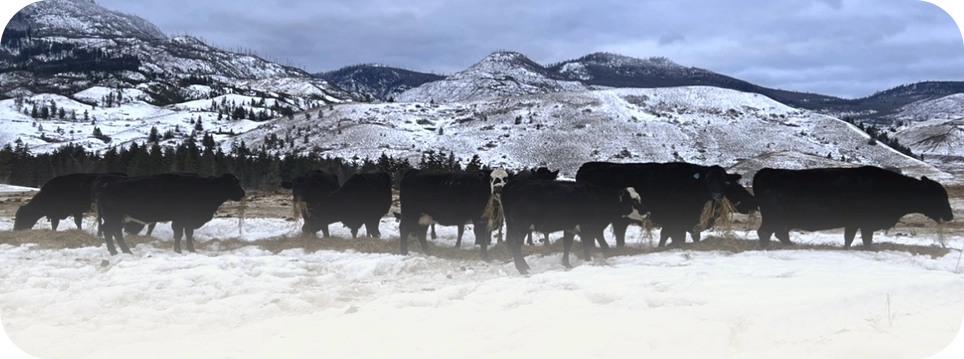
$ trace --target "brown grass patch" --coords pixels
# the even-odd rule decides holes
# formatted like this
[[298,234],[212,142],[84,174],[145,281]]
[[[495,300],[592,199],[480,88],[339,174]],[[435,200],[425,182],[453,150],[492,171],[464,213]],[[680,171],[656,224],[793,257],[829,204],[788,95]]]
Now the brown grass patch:
[[[104,240],[83,231],[74,229],[65,231],[38,230],[16,231],[6,231],[0,232],[0,244],[7,244],[15,246],[19,246],[25,244],[37,244],[36,249],[49,249],[53,250],[60,249],[90,247],[98,247],[104,244]],[[139,244],[150,244],[156,247],[164,244],[152,237],[133,235],[125,235],[125,242],[128,246],[133,247]]]

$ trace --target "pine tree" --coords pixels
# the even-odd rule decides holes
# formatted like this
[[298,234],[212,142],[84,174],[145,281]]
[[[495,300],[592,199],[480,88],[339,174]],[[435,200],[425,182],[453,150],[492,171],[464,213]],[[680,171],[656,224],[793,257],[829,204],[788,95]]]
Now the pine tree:
[[33,104],[30,115],[33,118],[37,118],[39,117],[39,113],[36,104]]
[[152,126],[148,137],[148,142],[153,142],[155,143],[161,140],[157,129],[155,126]]
[[474,154],[465,168],[465,171],[477,171],[481,170],[482,166],[482,163],[480,158],[478,154]]
[[66,110],[65,112],[64,108],[60,108],[58,112],[58,117],[61,119],[65,119],[66,115]]
[[200,116],[197,121],[195,123],[194,129],[199,132],[204,130],[203,129],[202,122]]
[[89,115],[87,110],[85,110],[83,115],[84,121],[85,122],[89,121]]

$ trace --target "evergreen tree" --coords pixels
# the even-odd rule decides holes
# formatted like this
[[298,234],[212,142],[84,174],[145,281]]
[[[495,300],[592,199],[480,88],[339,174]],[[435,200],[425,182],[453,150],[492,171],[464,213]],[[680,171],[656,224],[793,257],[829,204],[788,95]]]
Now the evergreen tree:
[[33,118],[37,118],[39,117],[39,113],[36,104],[33,104],[30,115]]
[[153,142],[155,143],[161,140],[157,129],[155,126],[152,126],[148,137],[148,142]]
[[58,111],[58,117],[61,119],[65,119],[66,115],[66,110],[65,112],[64,108],[60,108]]
[[89,117],[88,112],[89,111],[85,110],[83,116],[84,122],[86,122],[90,120]]
[[474,154],[465,168],[465,171],[478,171],[482,169],[482,163],[480,158],[478,154]]
[[200,116],[197,121],[195,123],[194,129],[199,132],[204,130],[202,124]]

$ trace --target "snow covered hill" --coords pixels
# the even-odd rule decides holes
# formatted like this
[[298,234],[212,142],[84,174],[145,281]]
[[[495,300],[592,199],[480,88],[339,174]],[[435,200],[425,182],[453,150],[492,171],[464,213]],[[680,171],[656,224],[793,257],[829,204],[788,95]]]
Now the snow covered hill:
[[[254,93],[217,95],[208,86],[194,85],[188,88],[203,99],[182,102],[166,106],[156,106],[144,101],[147,95],[138,89],[116,89],[101,87],[93,87],[68,96],[45,94],[15,99],[0,100],[0,146],[20,142],[28,147],[31,153],[49,152],[67,144],[81,145],[89,151],[103,151],[109,147],[128,146],[131,142],[146,143],[152,130],[156,129],[162,146],[173,146],[191,137],[200,140],[203,134],[210,132],[217,142],[226,144],[229,137],[255,128],[263,123],[261,118],[251,119],[250,113],[266,117],[278,117],[283,107],[299,111],[321,106],[324,102],[312,99],[309,90],[289,88],[292,92],[305,91],[305,97],[279,96],[273,92],[260,96]],[[111,107],[99,105],[108,95],[117,98]],[[32,117],[30,113],[37,109],[48,114],[47,118]],[[240,110],[246,117],[234,119],[233,115]]]
[[[300,69],[270,62],[254,55],[224,51],[191,36],[167,37],[152,24],[136,16],[108,10],[90,1],[80,0],[47,0],[34,3],[20,10],[4,30],[3,42],[0,48],[0,97],[30,96],[35,94],[52,93],[66,96],[94,86],[117,88],[143,87],[149,101],[156,104],[167,104],[194,99],[186,89],[189,85],[198,84],[227,89],[243,87],[245,81],[279,79],[299,82],[301,87],[308,88],[320,98],[344,99],[351,96]],[[254,88],[250,90],[281,92],[276,89]]]
[[594,160],[646,162],[682,161],[733,166],[749,160],[758,161],[773,153],[795,153],[763,163],[787,167],[817,157],[850,163],[896,167],[913,176],[925,175],[941,180],[950,180],[951,176],[930,165],[898,153],[890,148],[870,143],[868,136],[851,125],[831,117],[789,107],[761,95],[711,87],[680,87],[655,89],[617,89],[554,93],[460,102],[428,104],[424,103],[343,104],[322,111],[310,121],[297,114],[293,119],[277,119],[231,140],[259,146],[269,134],[292,139],[283,150],[316,151],[334,156],[375,158],[383,153],[417,160],[423,150],[451,151],[465,160],[478,153],[484,162],[514,167],[545,165],[561,169],[563,176],[572,177],[581,163]]
[[347,91],[361,95],[359,100],[374,99],[385,101],[393,100],[397,95],[409,89],[417,87],[428,82],[436,81],[446,78],[441,75],[412,71],[378,64],[363,64],[349,66],[333,71],[316,74],[315,76],[323,79]]
[[430,82],[418,87],[401,93],[395,100],[405,102],[447,102],[545,93],[565,91],[577,91],[590,89],[590,87],[576,81],[564,81],[553,79],[546,69],[520,53],[508,51],[497,51],[467,69],[439,81]]
[[912,121],[918,122],[939,119],[947,120],[964,117],[964,93],[958,93],[941,97],[934,99],[923,100],[914,102],[899,108],[894,115],[890,116],[892,119],[905,122]]

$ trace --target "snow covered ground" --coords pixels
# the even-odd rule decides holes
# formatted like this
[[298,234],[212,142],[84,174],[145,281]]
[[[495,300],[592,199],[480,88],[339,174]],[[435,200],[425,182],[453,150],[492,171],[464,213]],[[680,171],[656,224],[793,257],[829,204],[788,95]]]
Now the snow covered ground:
[[[133,248],[134,255],[108,256],[105,247],[50,250],[4,244],[0,246],[0,313],[6,334],[25,352],[45,358],[108,358],[416,357],[421,358],[621,357],[760,358],[812,357],[923,358],[943,350],[959,331],[964,313],[964,276],[958,266],[959,250],[939,258],[896,252],[782,250],[735,253],[675,250],[585,262],[574,258],[574,270],[563,270],[560,254],[527,256],[533,275],[520,276],[511,263],[451,260],[422,255],[415,246],[411,256],[351,252],[286,250],[277,254],[252,246],[182,255],[143,244]],[[246,219],[241,239],[250,241],[296,235],[301,224],[274,218]],[[197,231],[199,241],[240,237],[237,219],[215,219]],[[793,233],[793,240],[803,243],[842,243],[841,233]],[[879,233],[875,241],[927,245],[935,242],[930,236],[910,237]],[[439,227],[438,245],[452,246],[455,227]],[[398,238],[396,222],[386,219],[379,226],[385,238]],[[648,246],[638,227],[630,227],[629,246]],[[160,224],[153,236],[171,244],[170,225]],[[964,235],[948,234],[951,248],[964,246]],[[350,238],[341,225],[332,225],[333,236]],[[1,218],[0,230],[10,230],[13,219]],[[756,235],[738,230],[735,235],[753,239]],[[35,228],[50,228],[43,221]]]

